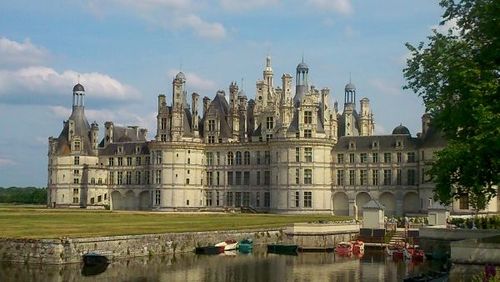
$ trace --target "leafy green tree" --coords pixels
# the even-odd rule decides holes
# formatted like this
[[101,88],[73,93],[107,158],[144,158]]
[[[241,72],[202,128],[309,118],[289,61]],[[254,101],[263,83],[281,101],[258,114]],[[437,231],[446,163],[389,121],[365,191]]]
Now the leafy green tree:
[[444,35],[434,30],[426,43],[421,42],[417,47],[407,43],[411,56],[403,73],[407,81],[406,89],[410,89],[422,97],[427,111],[431,116],[433,126],[441,130],[448,143],[444,149],[438,152],[430,174],[436,184],[435,198],[446,204],[463,195],[468,195],[470,205],[477,211],[484,208],[491,198],[496,197],[500,176],[499,168],[500,146],[500,93],[499,89],[500,71],[500,0],[443,0],[439,3],[444,9],[442,26],[456,26]]

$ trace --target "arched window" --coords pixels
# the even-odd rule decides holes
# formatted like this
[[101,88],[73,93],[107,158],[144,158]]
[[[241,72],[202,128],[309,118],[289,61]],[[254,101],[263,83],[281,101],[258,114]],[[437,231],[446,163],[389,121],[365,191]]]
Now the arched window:
[[241,165],[242,163],[242,156],[240,151],[237,151],[236,154],[236,165]]
[[245,165],[249,165],[250,163],[250,153],[249,151],[245,151],[244,154],[244,163]]
[[228,165],[233,165],[233,161],[234,157],[233,152],[228,152]]

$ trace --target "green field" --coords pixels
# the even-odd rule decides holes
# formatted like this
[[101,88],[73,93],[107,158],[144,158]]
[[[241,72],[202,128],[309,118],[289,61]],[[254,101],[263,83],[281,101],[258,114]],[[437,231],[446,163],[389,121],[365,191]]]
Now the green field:
[[38,206],[28,206],[0,205],[0,238],[46,238],[79,237],[143,234],[198,231],[229,230],[282,227],[292,223],[317,221],[319,220],[330,221],[345,220],[349,218],[324,215],[292,215],[208,213],[198,213],[194,214],[180,213],[141,212],[96,211],[75,209],[48,209]]

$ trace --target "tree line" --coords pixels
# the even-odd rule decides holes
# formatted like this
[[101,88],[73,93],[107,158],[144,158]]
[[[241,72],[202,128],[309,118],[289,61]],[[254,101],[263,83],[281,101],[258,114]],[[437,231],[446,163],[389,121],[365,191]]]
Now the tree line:
[[0,187],[0,203],[7,203],[30,204],[47,204],[47,188],[27,187],[10,187],[6,188]]

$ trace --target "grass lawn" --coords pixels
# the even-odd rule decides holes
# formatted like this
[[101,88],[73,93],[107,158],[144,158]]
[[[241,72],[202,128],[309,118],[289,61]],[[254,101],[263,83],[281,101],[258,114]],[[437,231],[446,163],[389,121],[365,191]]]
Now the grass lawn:
[[30,206],[0,205],[0,238],[46,238],[79,237],[142,234],[177,232],[248,229],[280,227],[299,222],[308,222],[322,220],[330,221],[345,220],[350,218],[336,216],[312,214],[308,215],[282,215],[260,214],[243,214],[203,213],[197,214],[175,213],[143,212],[124,212],[99,210],[99,211],[75,209],[48,209],[38,206]]

